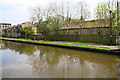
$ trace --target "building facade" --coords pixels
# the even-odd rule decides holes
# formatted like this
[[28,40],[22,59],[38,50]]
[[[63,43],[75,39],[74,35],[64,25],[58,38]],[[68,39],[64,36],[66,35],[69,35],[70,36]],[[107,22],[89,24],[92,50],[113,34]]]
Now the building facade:
[[[4,33],[2,36],[7,37],[21,37],[20,30],[20,28],[24,28],[28,26],[32,26],[33,29],[36,30],[33,24],[29,22],[24,22],[24,23],[16,25],[11,26],[13,25],[9,24],[6,23],[6,24],[1,23],[1,27]],[[36,31],[35,30],[35,32],[36,32]]]
[[9,23],[0,23],[0,29],[3,30],[11,27],[11,24]]

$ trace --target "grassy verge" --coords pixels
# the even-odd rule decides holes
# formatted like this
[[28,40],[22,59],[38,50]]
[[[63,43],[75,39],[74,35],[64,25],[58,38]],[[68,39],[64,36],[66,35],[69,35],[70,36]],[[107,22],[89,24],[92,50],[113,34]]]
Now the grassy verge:
[[[106,44],[98,43],[86,42],[82,42],[70,41],[56,41],[58,42],[62,42],[75,43],[80,43],[87,44],[100,45],[106,46],[110,46],[110,44]],[[8,38],[21,39],[30,39],[33,40],[31,38],[27,38],[19,37],[5,37]]]
[[[76,41],[57,41],[57,42],[68,42],[68,43],[83,43],[83,44],[103,45],[103,46],[110,46],[110,44],[102,44],[102,43],[92,43],[92,42],[76,42]],[[31,38],[23,38],[23,37],[6,37],[6,38],[14,38],[14,39],[31,39]],[[5,37],[4,37],[5,38]]]
[[[91,48],[91,49],[102,49],[102,50],[111,50],[107,48],[95,47],[95,46],[85,46],[85,45],[73,45],[73,44],[65,44],[65,43],[49,43],[49,42],[42,42],[42,43],[44,43],[44,44],[63,45],[63,46],[82,47],[82,48]],[[38,42],[39,43],[39,42]],[[41,42],[40,43],[41,43]]]
[[47,44],[55,45],[68,46],[75,47],[86,48],[95,49],[106,50],[110,50],[112,49],[98,47],[94,46],[90,46],[80,45],[76,45],[64,43],[60,43],[50,42],[38,42],[26,40],[15,39],[7,38],[0,38],[6,40],[16,41],[27,42],[34,43]]
[[98,43],[94,43],[84,42],[78,42],[66,41],[59,41],[57,42],[63,42],[74,43],[78,43],[89,44],[100,45],[107,46],[105,45],[109,46],[110,45]]

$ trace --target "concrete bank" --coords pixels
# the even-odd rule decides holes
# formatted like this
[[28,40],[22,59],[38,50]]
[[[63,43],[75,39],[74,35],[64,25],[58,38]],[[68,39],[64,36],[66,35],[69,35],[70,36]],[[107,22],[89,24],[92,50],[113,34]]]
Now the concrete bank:
[[0,38],[2,40],[12,41],[17,42],[26,43],[40,45],[50,46],[57,47],[65,48],[74,49],[82,50],[96,52],[104,53],[111,54],[119,55],[120,53],[120,48],[117,46],[113,46],[101,45],[91,44],[85,43],[81,43],[67,42],[52,41],[39,41],[27,39],[22,39],[8,38],[2,38],[4,37]]

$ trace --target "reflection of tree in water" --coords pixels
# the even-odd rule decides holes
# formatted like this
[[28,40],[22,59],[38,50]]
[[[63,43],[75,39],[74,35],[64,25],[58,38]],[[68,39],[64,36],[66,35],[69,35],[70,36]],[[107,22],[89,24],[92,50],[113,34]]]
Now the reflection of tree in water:
[[36,49],[36,46],[34,45],[27,44],[15,42],[7,41],[3,41],[4,45],[4,49],[8,49],[15,50],[15,52],[19,52],[21,54],[32,55]]
[[37,47],[38,50],[40,50],[40,53],[36,54],[35,52],[30,58],[30,60],[33,67],[34,72],[38,74],[38,75],[50,77],[79,77],[83,78],[87,77],[90,78],[90,77],[94,78],[99,77],[97,78],[104,77],[102,78],[108,77],[112,77],[110,78],[116,77],[116,71],[114,64],[115,66],[115,58],[112,57],[114,56],[104,55],[99,55],[88,53],[87,52],[88,55],[85,54],[87,53],[76,51],[68,50],[66,49],[56,48],[40,46],[41,47]]
[[119,77],[116,77],[120,79],[120,56],[118,56],[118,60],[117,58],[116,63],[117,68],[116,66],[117,72],[117,76]]
[[3,41],[1,39],[0,42],[0,49],[4,49],[5,46],[4,45]]
[[66,49],[51,47],[35,45],[20,43],[13,42],[7,41],[5,41],[4,44],[4,49],[8,49],[15,50],[15,51],[23,54],[30,55],[29,58],[30,62],[33,67],[33,71],[39,75],[37,76],[50,77],[77,77],[86,78],[95,77],[93,78],[100,77],[108,77],[113,78],[111,77],[116,77],[117,71],[115,64],[116,66],[116,61],[118,58],[119,57],[108,55],[107,55],[96,53],[84,51],[74,50]]
[[44,67],[44,66],[46,62],[46,56],[45,55],[43,56],[42,54],[41,58],[39,54],[32,54],[34,55],[30,56],[31,65],[33,66],[33,70],[34,72],[38,72],[40,75],[40,73]]
[[[61,54],[59,54],[59,51],[61,50],[54,50],[56,49],[49,47],[41,46],[36,48],[38,49],[30,58],[30,60],[33,67],[34,72],[36,72],[40,74],[41,73],[45,73],[45,68],[46,70],[48,66],[53,64],[57,64],[59,60],[59,58]],[[58,52],[57,54],[55,53]]]

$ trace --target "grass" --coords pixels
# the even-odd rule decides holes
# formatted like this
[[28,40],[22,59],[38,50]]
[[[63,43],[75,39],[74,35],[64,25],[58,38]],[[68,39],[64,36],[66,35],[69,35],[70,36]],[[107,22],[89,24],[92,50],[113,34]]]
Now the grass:
[[[91,49],[102,49],[102,50],[111,50],[107,48],[95,47],[95,46],[85,46],[85,45],[84,46],[82,45],[65,44],[65,43],[50,43],[50,42],[42,42],[42,43],[44,43],[44,44],[63,45],[63,46],[72,46],[72,47],[91,48]],[[40,42],[41,43],[41,42]]]
[[75,47],[86,48],[95,49],[106,50],[110,50],[112,49],[98,47],[94,46],[90,46],[80,45],[76,45],[64,43],[60,43],[50,42],[38,42],[26,40],[15,39],[7,38],[2,38],[0,39],[7,40],[15,41],[26,42],[34,43],[47,44],[55,45],[68,46]]
[[[77,43],[81,43],[90,44],[101,45],[106,46],[106,45],[110,46],[107,44],[95,43],[85,42],[81,42],[69,41],[56,41],[59,42],[64,42]],[[32,38],[28,38],[16,37],[11,37],[9,38],[21,39],[30,39]]]
[[107,44],[95,43],[83,42],[78,42],[66,41],[57,41],[60,42],[66,42],[77,43],[81,43],[90,44],[101,45],[106,46]]

